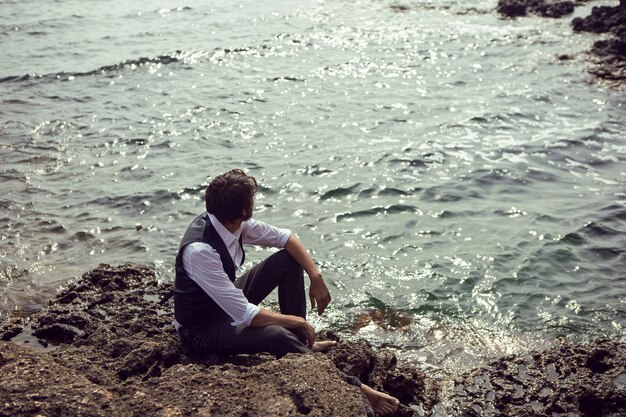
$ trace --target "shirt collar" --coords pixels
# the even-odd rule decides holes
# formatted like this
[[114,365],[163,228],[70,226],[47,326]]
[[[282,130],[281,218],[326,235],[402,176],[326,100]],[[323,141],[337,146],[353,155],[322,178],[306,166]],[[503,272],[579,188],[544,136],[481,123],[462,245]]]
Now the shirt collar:
[[238,241],[241,234],[241,227],[232,233],[212,214],[208,213],[209,218],[211,222],[218,234],[221,238],[227,247],[236,241]]

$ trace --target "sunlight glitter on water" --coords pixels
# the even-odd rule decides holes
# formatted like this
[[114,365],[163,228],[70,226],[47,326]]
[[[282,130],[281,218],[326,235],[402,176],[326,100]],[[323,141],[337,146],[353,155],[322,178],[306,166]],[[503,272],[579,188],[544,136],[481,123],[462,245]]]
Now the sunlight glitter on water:
[[[334,308],[320,324],[366,334],[373,340],[405,346],[436,366],[453,367],[455,355],[469,363],[481,343],[491,352],[509,352],[534,337],[624,335],[623,280],[624,158],[624,97],[589,83],[581,61],[555,61],[556,54],[582,52],[593,40],[570,33],[567,22],[532,18],[506,21],[495,16],[493,2],[481,1],[471,6],[449,1],[415,2],[402,11],[389,2],[306,2],[295,8],[283,2],[243,5],[238,9],[192,1],[180,10],[162,2],[147,8],[133,3],[116,10],[85,10],[72,2],[40,23],[51,35],[37,38],[36,55],[24,55],[34,41],[23,32],[5,34],[10,56],[0,66],[0,77],[17,76],[3,83],[3,206],[6,218],[1,219],[3,306],[13,306],[55,280],[76,276],[101,262],[116,263],[131,261],[154,265],[163,279],[171,278],[173,257],[181,234],[192,215],[202,210],[202,191],[211,176],[238,165],[260,179],[257,217],[294,231],[308,244],[334,291]],[[34,9],[13,4],[16,26],[27,28],[39,21]],[[357,330],[352,322],[364,312],[383,319]],[[401,331],[383,320],[407,316],[413,323]],[[71,33],[91,33],[84,39],[72,39]],[[252,260],[266,253],[251,251]]]

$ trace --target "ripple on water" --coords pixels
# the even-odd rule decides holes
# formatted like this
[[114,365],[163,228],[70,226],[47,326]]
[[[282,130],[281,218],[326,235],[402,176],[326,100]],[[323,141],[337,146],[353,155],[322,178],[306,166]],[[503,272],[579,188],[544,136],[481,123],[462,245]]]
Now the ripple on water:
[[361,184],[357,183],[353,185],[348,187],[338,187],[327,191],[320,195],[320,200],[337,199],[348,196],[354,195],[355,190],[357,190]]
[[466,200],[483,198],[480,192],[464,184],[460,184],[450,184],[434,186],[425,189],[420,198],[426,201],[445,203],[452,203]]
[[404,213],[418,213],[419,209],[416,207],[411,205],[397,204],[386,206],[378,206],[368,209],[349,212],[339,213],[335,215],[335,221],[337,222],[356,219],[356,218],[391,214]]
[[[133,4],[99,23],[100,7],[80,10],[80,19],[64,8],[49,9],[44,19],[34,19],[32,2],[9,4],[16,24],[0,28],[8,46],[1,76],[2,149],[2,249],[16,279],[31,283],[35,268],[67,264],[81,270],[101,261],[155,263],[170,277],[171,260],[186,225],[203,208],[202,193],[209,177],[239,165],[251,171],[260,181],[257,218],[298,232],[336,286],[334,313],[348,320],[354,309],[374,310],[381,337],[423,353],[434,366],[452,366],[459,357],[469,361],[483,348],[493,355],[524,344],[516,331],[536,331],[541,335],[611,328],[616,335],[625,315],[622,306],[626,210],[623,206],[623,98],[590,85],[577,72],[579,63],[555,64],[549,56],[579,47],[582,38],[563,37],[558,23],[539,19],[510,22],[498,19],[485,0],[477,11],[450,0],[398,7],[372,1],[305,4],[286,13],[267,3],[218,8],[207,15],[205,4],[191,0],[191,8],[154,10]],[[385,322],[390,307],[413,320],[405,331]],[[358,303],[365,291],[384,304],[376,307]],[[111,26],[124,28],[113,36],[97,37]],[[70,38],[93,25],[90,39]],[[143,53],[137,55],[135,39],[141,39]],[[139,222],[147,226],[137,233],[132,225]],[[58,275],[43,273],[41,281]]]
[[53,219],[44,219],[38,221],[34,223],[37,229],[40,233],[57,235],[64,234],[68,231],[60,221]]

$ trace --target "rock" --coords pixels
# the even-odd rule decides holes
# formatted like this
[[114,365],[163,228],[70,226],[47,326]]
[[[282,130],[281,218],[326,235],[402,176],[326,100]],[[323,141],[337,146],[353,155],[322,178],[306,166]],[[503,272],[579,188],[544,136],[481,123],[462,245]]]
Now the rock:
[[607,6],[593,7],[591,14],[584,18],[575,18],[572,22],[572,26],[573,30],[578,32],[609,33],[612,35],[609,39],[605,39],[596,41],[591,51],[595,57],[595,65],[590,71],[598,77],[613,81],[621,85],[626,81],[626,6],[620,3],[620,6],[611,7]]
[[[610,33],[613,37],[596,41],[591,51],[593,65],[588,71],[599,78],[609,81],[612,85],[621,89],[625,88],[626,76],[626,5],[625,0],[620,0],[620,6],[594,6],[590,15],[583,18],[579,17],[572,19],[572,29],[577,32]],[[530,0],[498,0],[497,11],[502,16],[514,18],[531,14],[551,18],[558,18],[569,15],[575,10],[575,6],[586,1],[580,0],[576,2],[570,1]],[[563,62],[568,55],[561,55],[556,58]]]
[[61,323],[56,323],[54,324],[41,326],[33,331],[33,335],[40,339],[44,339],[52,343],[71,343],[76,337],[81,335],[82,331],[73,326]]
[[198,364],[178,365],[170,368],[159,378],[153,378],[148,382],[104,387],[93,383],[79,373],[57,363],[47,354],[6,342],[0,342],[0,415],[22,416],[43,415],[99,416],[190,415],[213,415],[226,416],[259,415],[286,416],[303,415],[324,417],[332,415],[343,416],[366,416],[372,413],[357,387],[346,384],[330,361],[322,355],[293,355],[252,367],[241,367],[233,365],[206,367]]
[[506,415],[512,417],[544,415],[626,415],[626,342],[604,341],[583,345],[565,341],[545,351],[495,359],[486,365],[459,376],[431,378],[424,370],[401,363],[394,351],[378,348],[363,340],[346,340],[331,331],[319,332],[318,338],[338,340],[337,346],[322,354],[290,355],[278,360],[268,354],[194,357],[184,351],[172,326],[172,301],[160,306],[160,296],[168,292],[171,285],[159,283],[151,268],[130,265],[110,266],[103,264],[60,293],[42,310],[31,317],[28,325],[17,326],[17,320],[10,320],[3,326],[2,338],[28,341],[34,336],[50,348],[44,352],[28,349],[11,342],[0,342],[0,415],[23,416],[45,415],[100,416],[239,416],[246,415],[299,416],[372,416],[371,408],[357,388],[346,383],[339,375],[338,370],[359,377],[364,383],[398,397],[402,403],[394,417],[415,417],[433,414],[456,416]]
[[87,416],[92,417],[126,416],[131,415],[123,409],[119,407],[114,395],[108,390],[91,382],[83,376],[58,364],[46,354],[8,342],[0,342],[0,415],[9,416],[34,416],[38,415],[55,416]]
[[626,29],[626,8],[618,6],[613,7],[607,6],[597,6],[592,8],[592,12],[589,16],[582,18],[576,18],[572,20],[572,28],[577,32],[605,33],[610,32],[618,36],[622,35]]
[[142,396],[132,395],[124,399],[131,404],[133,409],[143,407],[147,415],[156,415],[162,407],[156,406],[152,409],[146,409],[145,397],[167,399],[167,407],[186,415],[205,415],[228,416],[255,415],[288,416],[302,415],[323,417],[328,416],[365,416],[372,413],[368,405],[364,402],[359,389],[344,382],[331,362],[322,355],[298,355],[290,354],[281,359],[269,361],[257,366],[246,367],[229,364],[218,366],[205,367],[197,364],[177,365],[168,369],[160,378],[154,378],[141,386]]
[[[163,306],[159,304],[160,296],[168,292],[171,285],[159,283],[151,269],[132,265],[111,266],[103,264],[57,295],[45,309],[31,317],[30,326],[22,328],[37,338],[42,345],[54,346],[49,352],[37,354],[56,366],[55,372],[81,376],[87,391],[93,386],[113,395],[117,407],[115,415],[143,416],[148,415],[218,415],[231,416],[252,415],[365,416],[373,413],[359,389],[346,383],[340,376],[333,362],[322,354],[308,355],[290,355],[279,360],[267,354],[251,355],[192,357],[185,352],[172,326],[173,314],[172,301]],[[26,404],[30,399],[17,396],[12,403],[16,411],[13,416],[31,415],[34,409]],[[33,395],[50,400],[51,395],[43,379],[34,378],[31,388]],[[65,397],[56,397],[46,409],[71,410],[64,415],[74,415],[74,407],[64,405]],[[6,339],[17,335],[14,323],[5,327]],[[86,411],[84,415],[100,415]]]
[[498,2],[497,9],[498,13],[507,17],[516,17],[525,16],[528,14],[534,14],[542,17],[555,18],[559,18],[570,14],[574,12],[575,8],[574,2],[570,1],[557,1],[535,0],[499,0]]
[[505,1],[501,0],[498,2],[497,9],[498,13],[504,16],[509,17],[515,17],[526,16],[528,10],[528,6],[525,2],[520,0],[516,1]]
[[622,375],[626,375],[626,344],[618,342],[602,341],[589,345],[580,345],[564,340],[562,343],[544,352],[531,352],[524,356],[512,356],[501,358],[491,362],[486,366],[467,373],[456,380],[454,393],[448,398],[449,412],[453,415],[483,415],[497,410],[498,415],[515,416],[537,416],[558,414],[584,416],[595,416],[626,415],[626,388],[615,383]]
[[6,341],[10,340],[21,333],[23,329],[23,326],[17,320],[13,320],[3,324],[2,328],[0,328],[0,340]]

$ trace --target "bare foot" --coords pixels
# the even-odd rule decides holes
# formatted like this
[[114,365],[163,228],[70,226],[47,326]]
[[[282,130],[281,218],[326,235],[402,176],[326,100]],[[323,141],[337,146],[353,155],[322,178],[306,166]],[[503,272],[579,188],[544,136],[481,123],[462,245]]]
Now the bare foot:
[[329,341],[324,341],[314,342],[314,343],[311,349],[314,352],[322,352],[326,351],[337,344],[337,342],[335,341],[327,340]]
[[361,387],[362,392],[364,393],[371,405],[374,412],[378,415],[386,415],[395,412],[398,407],[399,403],[398,399],[387,394],[373,389],[365,384],[362,384]]

